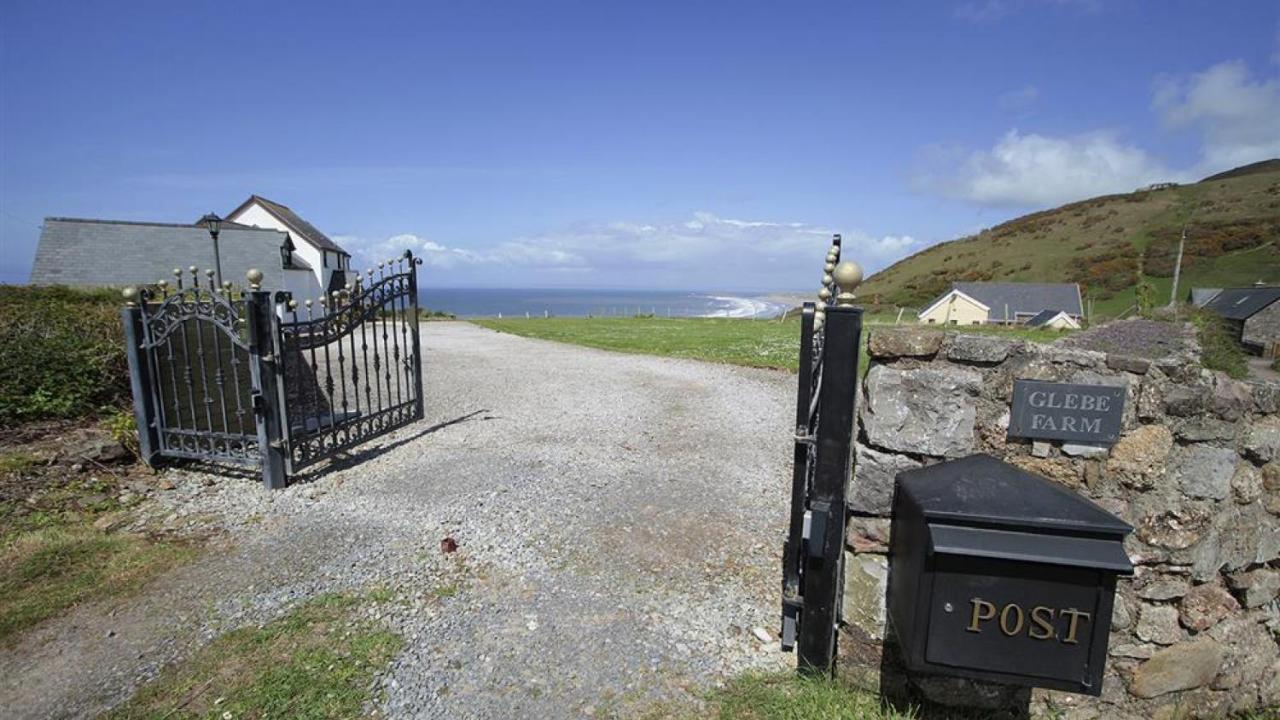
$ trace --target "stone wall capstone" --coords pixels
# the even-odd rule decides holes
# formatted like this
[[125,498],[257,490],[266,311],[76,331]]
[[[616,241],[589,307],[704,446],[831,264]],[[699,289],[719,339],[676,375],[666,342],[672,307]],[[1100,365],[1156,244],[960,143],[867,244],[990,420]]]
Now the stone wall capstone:
[[[850,489],[840,650],[842,675],[914,701],[985,708],[997,715],[1085,719],[1195,717],[1280,706],[1280,387],[1235,380],[1200,366],[1194,346],[1176,356],[1148,359],[989,336],[956,334],[914,327],[873,329],[868,344],[872,362],[861,389],[855,474]],[[1033,691],[946,678],[908,676],[897,664],[884,608],[891,501],[897,472],[984,451],[1075,490],[1136,528],[1124,545],[1136,571],[1118,584],[1102,695],[1097,698],[1037,689]],[[1122,435],[1112,448],[1007,437],[1013,384],[1019,379],[1121,386],[1127,394]]]

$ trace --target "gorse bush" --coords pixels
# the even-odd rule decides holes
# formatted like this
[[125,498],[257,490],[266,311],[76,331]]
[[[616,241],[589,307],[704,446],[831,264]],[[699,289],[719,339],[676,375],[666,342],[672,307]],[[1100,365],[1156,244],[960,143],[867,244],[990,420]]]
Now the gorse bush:
[[117,290],[80,290],[63,287],[0,286],[0,426],[28,420],[82,416],[127,402],[130,390],[120,314],[122,300]]
[[1193,312],[1190,319],[1197,329],[1197,337],[1202,349],[1202,364],[1209,369],[1222,371],[1233,378],[1241,379],[1248,376],[1248,368],[1244,352],[1228,325],[1222,318],[1208,311],[1198,309]]

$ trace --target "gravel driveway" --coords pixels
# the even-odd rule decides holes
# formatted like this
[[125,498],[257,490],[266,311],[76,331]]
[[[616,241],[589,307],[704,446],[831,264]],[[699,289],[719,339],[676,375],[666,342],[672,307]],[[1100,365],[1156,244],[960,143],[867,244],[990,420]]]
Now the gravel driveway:
[[[83,606],[27,635],[19,646],[0,653],[0,693],[9,717],[81,717],[117,703],[161,667],[226,629],[268,619],[319,592],[391,588],[396,599],[369,608],[406,636],[406,648],[380,680],[390,717],[457,718],[543,718],[626,715],[666,701],[694,702],[701,691],[742,670],[786,668],[794,659],[753,635],[754,628],[776,629],[779,561],[789,477],[793,376],[775,372],[600,351],[503,335],[460,322],[423,325],[428,419],[359,449],[356,458],[285,491],[267,492],[252,477],[228,478],[174,470],[167,475],[178,487],[155,495],[142,522],[183,531],[223,529],[199,562],[163,577],[127,603]],[[444,536],[456,538],[460,550],[447,556],[439,549]]]

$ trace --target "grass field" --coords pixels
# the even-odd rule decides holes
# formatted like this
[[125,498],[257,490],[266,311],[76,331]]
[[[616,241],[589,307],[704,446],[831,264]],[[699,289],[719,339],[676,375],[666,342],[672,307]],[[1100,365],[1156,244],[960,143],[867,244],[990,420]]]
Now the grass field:
[[[623,352],[693,359],[705,361],[795,371],[797,367],[800,327],[798,318],[785,321],[711,318],[612,317],[598,318],[472,319],[473,324],[516,335]],[[989,334],[1048,342],[1063,337],[1058,331],[990,326],[964,327],[964,333]],[[865,372],[868,362],[866,351],[866,333],[883,326],[871,325],[865,327],[860,353],[860,369]]]

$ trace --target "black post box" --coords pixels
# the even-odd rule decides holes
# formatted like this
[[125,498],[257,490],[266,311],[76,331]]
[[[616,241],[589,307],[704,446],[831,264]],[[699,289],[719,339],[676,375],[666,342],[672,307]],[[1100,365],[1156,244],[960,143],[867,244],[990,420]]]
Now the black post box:
[[1121,543],[1132,527],[1067,488],[986,455],[978,455],[898,474],[893,510],[888,612],[909,670],[1100,695],[1117,576],[1134,571]]

